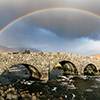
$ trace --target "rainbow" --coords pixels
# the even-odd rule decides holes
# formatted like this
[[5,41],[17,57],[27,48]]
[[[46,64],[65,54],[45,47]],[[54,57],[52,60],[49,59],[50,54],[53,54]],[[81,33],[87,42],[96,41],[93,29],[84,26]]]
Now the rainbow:
[[98,18],[100,18],[100,15],[96,14],[95,13],[84,10],[80,9],[72,8],[66,8],[61,7],[57,8],[48,8],[35,11],[28,13],[14,20],[8,24],[0,30],[0,34],[5,31],[5,30],[11,26],[15,23],[21,20],[22,19],[32,15],[35,14],[42,12],[48,11],[59,10],[64,10],[75,11],[87,14],[94,16]]

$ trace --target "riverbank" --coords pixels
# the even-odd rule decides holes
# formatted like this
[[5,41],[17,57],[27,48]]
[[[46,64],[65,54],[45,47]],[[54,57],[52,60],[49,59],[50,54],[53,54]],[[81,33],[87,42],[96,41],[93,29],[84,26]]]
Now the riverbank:
[[[14,77],[8,79],[11,80],[9,79],[13,80],[13,82],[11,81],[13,84],[7,84],[9,83],[11,82],[5,83],[5,86],[3,83],[1,84],[0,82],[0,100],[64,100],[66,97],[65,92],[62,96],[62,91],[64,91],[65,87],[64,89],[64,84],[65,86],[70,85],[71,85],[72,82],[75,82],[71,79],[66,78],[68,77],[63,76],[59,77],[59,79],[53,79],[49,81],[32,80],[31,80],[28,78],[24,79],[20,79],[16,80],[16,81],[12,79]],[[7,79],[8,76],[3,76]],[[2,83],[3,82],[7,82],[3,80]],[[0,78],[3,79],[5,78]],[[67,86],[66,88],[67,91]],[[61,82],[63,83],[60,83]]]
[[95,76],[91,76],[87,75],[84,76],[80,75],[72,75],[62,76],[60,72],[59,71],[58,75],[51,74],[51,80],[47,81],[42,81],[38,80],[30,79],[28,74],[20,72],[17,70],[18,71],[14,71],[10,72],[6,71],[1,75],[0,76],[0,100],[99,100],[100,96],[100,77],[99,75]]
[[[10,85],[12,84],[8,85],[0,84],[0,100],[64,100],[65,96],[63,95],[62,97],[61,92],[62,91],[57,92],[57,90],[61,89],[60,85],[59,87],[58,84],[54,83],[50,82],[52,83],[50,83],[43,81],[42,82],[40,81],[36,82],[35,80],[30,86],[29,82],[30,84],[29,80],[27,84],[26,83],[22,84],[23,82],[27,82],[28,81],[24,80],[22,81],[21,81],[16,84]],[[63,89],[62,90],[63,92]]]
[[[37,96],[36,97],[35,93],[30,94],[28,90],[24,91],[22,88],[22,86],[20,86],[20,89],[16,88],[15,86],[11,85],[5,86],[7,85],[0,84],[0,100],[39,100]],[[24,86],[23,88],[25,88]],[[39,94],[38,95],[39,97]]]
[[32,85],[29,86],[21,85],[22,84],[18,85],[17,83],[17,86],[13,85],[15,86],[11,85],[8,85],[8,86],[1,84],[0,85],[0,100],[53,100],[53,99],[52,95],[51,97],[47,97],[44,93],[43,90],[41,90],[38,86],[38,89],[36,89],[36,86],[32,88]]

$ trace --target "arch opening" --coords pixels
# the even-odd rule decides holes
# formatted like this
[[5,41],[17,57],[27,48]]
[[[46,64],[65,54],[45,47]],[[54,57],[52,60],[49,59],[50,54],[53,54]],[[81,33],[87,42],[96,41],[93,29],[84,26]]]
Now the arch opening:
[[75,65],[69,61],[62,61],[58,63],[57,62],[57,66],[56,64],[55,66],[52,70],[49,76],[50,79],[60,76],[61,76],[65,75],[63,76],[70,75],[78,75],[78,73],[77,69]]
[[61,61],[63,62],[58,62],[61,64],[64,71],[64,73],[62,74],[67,75],[77,75],[78,73],[76,66],[71,62],[69,61]]
[[97,70],[96,66],[92,64],[89,64],[85,67],[84,71],[84,75],[96,75],[97,74]]
[[9,71],[11,72],[15,72],[16,75],[22,78],[26,78],[35,79],[40,79],[41,78],[41,74],[40,73],[34,66],[27,64],[19,64],[11,66]]
[[[56,68],[54,67],[50,73],[49,75],[49,79],[54,79],[58,77],[59,76],[63,76],[64,70],[60,68]],[[57,66],[59,64],[58,62]]]

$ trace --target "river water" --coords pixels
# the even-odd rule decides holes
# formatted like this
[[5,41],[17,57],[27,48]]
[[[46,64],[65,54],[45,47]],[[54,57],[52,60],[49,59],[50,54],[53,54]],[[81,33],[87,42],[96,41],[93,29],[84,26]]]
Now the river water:
[[18,70],[10,71],[5,71],[0,77],[0,83],[5,84],[15,84],[15,85],[17,88],[22,85],[22,86],[26,87],[26,89],[30,91],[30,93],[34,92],[35,93],[39,93],[45,95],[44,97],[40,97],[40,100],[100,100],[100,76],[84,76],[70,75],[64,76],[63,77],[61,69],[60,71],[54,70],[50,75],[50,80],[48,81],[31,80],[29,79],[28,74],[28,73],[25,72],[25,69],[23,73],[19,71],[23,71],[16,69]]

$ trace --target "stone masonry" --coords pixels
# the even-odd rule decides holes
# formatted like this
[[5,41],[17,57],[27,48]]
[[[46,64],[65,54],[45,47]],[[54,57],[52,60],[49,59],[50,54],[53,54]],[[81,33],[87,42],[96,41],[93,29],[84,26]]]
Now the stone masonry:
[[[50,73],[57,63],[61,62],[62,61],[69,61],[75,65],[77,69],[78,73],[78,75],[80,75],[84,74],[84,70],[85,68],[88,64],[92,64],[96,67],[99,72],[100,68],[100,59],[99,59],[88,57],[72,54],[66,53],[58,53],[60,52],[54,53],[44,53],[40,52],[38,53],[29,53],[31,54],[23,53],[0,53],[0,74],[1,74],[5,71],[3,70],[8,70],[11,66],[19,64],[22,64],[26,66],[30,71],[30,75],[34,77],[38,77],[36,75],[37,72],[40,73],[41,76],[40,77],[41,80],[48,80],[49,73]],[[30,70],[34,70],[34,72],[33,72]],[[33,67],[28,67],[28,66],[32,66]]]

